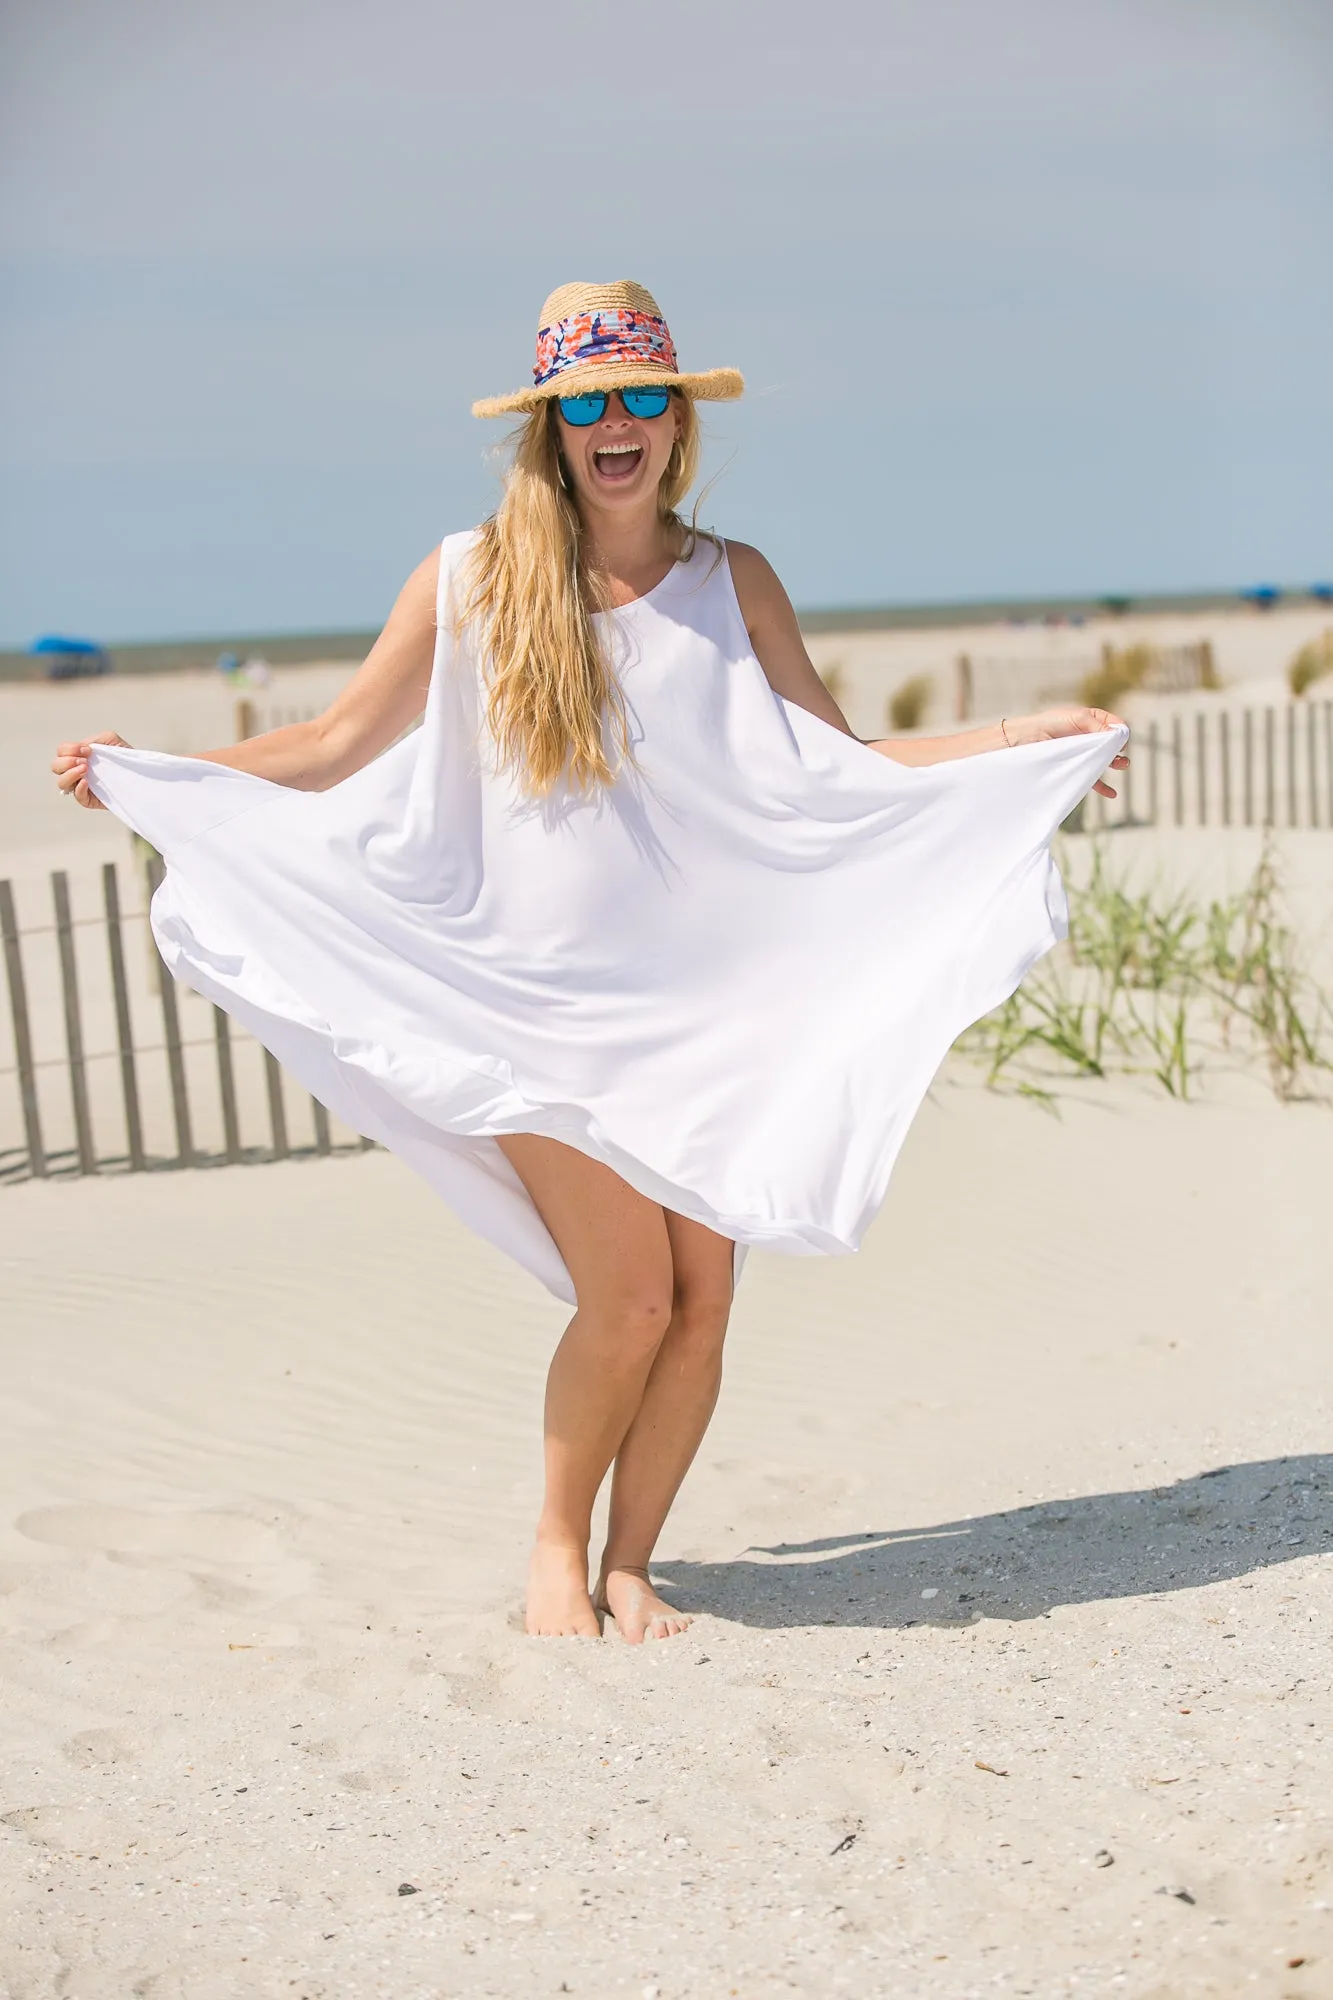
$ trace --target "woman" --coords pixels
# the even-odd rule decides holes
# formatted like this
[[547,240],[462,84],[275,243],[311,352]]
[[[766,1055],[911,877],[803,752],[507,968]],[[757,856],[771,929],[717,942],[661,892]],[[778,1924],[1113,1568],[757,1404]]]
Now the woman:
[[[1048,845],[1054,828],[1109,766],[1123,766],[1124,725],[1100,710],[1065,709],[940,738],[859,742],[815,672],[781,583],[756,549],[696,533],[676,512],[698,468],[696,401],[740,395],[736,372],[681,373],[661,311],[641,286],[566,285],[542,309],[533,387],[474,407],[478,415],[522,414],[502,505],[478,532],[448,538],[410,577],[365,665],[322,717],[193,759],[133,751],[113,734],[61,745],[51,768],[81,805],[107,805],[160,848],[169,872],[152,905],[155,935],[172,970],[245,1023],[324,1104],[407,1159],[475,1226],[577,1306],[550,1368],[545,1411],[546,1491],[529,1572],[527,1631],[595,1637],[607,1612],[629,1642],[679,1633],[689,1622],[651,1588],[652,1549],[714,1409],[734,1280],[749,1242],[801,1254],[853,1250],[883,1195],[894,1156],[938,1062],[962,1028],[1001,1000],[1056,935],[1062,909]],[[587,1560],[593,1502],[612,1467],[608,1541],[591,1591]]]

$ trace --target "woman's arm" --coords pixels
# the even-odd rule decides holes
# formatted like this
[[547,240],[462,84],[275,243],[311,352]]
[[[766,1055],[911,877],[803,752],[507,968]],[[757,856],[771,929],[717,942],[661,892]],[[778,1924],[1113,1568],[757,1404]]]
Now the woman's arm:
[[[420,564],[403,588],[382,631],[360,669],[323,714],[309,722],[286,726],[245,741],[197,755],[201,758],[296,789],[315,791],[328,789],[367,764],[397,738],[424,710],[430,680],[435,640],[439,550]],[[101,804],[87,786],[87,760],[92,743],[124,741],[108,731],[101,736],[60,745],[52,765],[60,790],[72,793],[80,804],[95,808]]]
[[323,714],[309,722],[286,726],[240,743],[198,755],[202,758],[300,790],[326,790],[356,772],[387,748],[425,709],[435,643],[439,553],[438,548],[415,570],[402,589],[384,627],[360,669]]
[[[737,595],[755,654],[775,692],[851,737],[852,730],[809,658],[793,607],[776,573],[757,549],[728,539],[727,548]],[[1068,707],[1024,717],[1006,717],[1003,722],[937,737],[886,738],[869,742],[867,748],[905,766],[923,766],[1060,736],[1097,732],[1120,725],[1120,718],[1099,709]],[[1094,788],[1110,798],[1117,794],[1100,780]],[[1114,758],[1112,768],[1125,768],[1128,758]]]
[[737,597],[755,655],[775,692],[849,736],[854,735],[841,711],[809,658],[793,607],[775,571],[759,551],[749,545],[727,539],[726,547]]

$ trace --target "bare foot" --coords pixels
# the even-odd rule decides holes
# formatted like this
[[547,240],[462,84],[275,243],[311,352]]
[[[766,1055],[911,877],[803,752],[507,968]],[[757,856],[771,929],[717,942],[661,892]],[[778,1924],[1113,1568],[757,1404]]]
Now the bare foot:
[[560,1543],[537,1541],[530,1560],[525,1622],[525,1630],[530,1636],[601,1637],[600,1622],[589,1594],[586,1553]]
[[621,1636],[627,1643],[637,1644],[647,1639],[662,1639],[684,1634],[692,1619],[664,1601],[651,1586],[648,1569],[617,1566],[603,1572],[598,1585],[596,1604],[615,1618]]

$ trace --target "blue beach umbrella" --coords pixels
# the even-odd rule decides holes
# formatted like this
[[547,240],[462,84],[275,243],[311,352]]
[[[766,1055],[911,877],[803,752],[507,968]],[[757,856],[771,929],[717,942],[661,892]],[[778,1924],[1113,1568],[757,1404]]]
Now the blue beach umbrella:
[[37,639],[28,649],[29,655],[45,660],[47,676],[54,679],[94,676],[112,672],[111,657],[104,648],[92,641],[63,635],[47,634]]

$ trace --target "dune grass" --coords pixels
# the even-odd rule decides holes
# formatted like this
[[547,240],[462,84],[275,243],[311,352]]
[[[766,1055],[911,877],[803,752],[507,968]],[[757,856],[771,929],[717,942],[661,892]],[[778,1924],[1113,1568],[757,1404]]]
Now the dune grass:
[[1293,657],[1288,669],[1287,678],[1292,694],[1297,697],[1304,695],[1312,684],[1333,673],[1333,627],[1305,645]]
[[889,698],[886,708],[886,719],[890,731],[909,731],[921,726],[930,699],[933,683],[931,675],[922,673],[913,676],[898,686]]
[[[1082,681],[1078,698],[1087,705],[1114,711],[1124,697],[1144,688],[1152,688],[1163,662],[1162,650],[1146,641],[1118,649],[1104,645],[1100,665]],[[1214,690],[1220,686],[1210,645],[1201,647],[1202,654],[1199,687]]]
[[1159,882],[1135,891],[1113,874],[1103,845],[1095,842],[1085,883],[1069,882],[1069,938],[1038,967],[1008,1001],[964,1034],[957,1049],[986,1067],[988,1084],[1050,1101],[1060,1080],[1105,1077],[1112,1073],[1148,1075],[1179,1100],[1193,1096],[1209,1066],[1261,1068],[1280,1101],[1320,1095],[1323,1080],[1333,1074],[1333,999],[1309,974],[1283,907],[1276,849],[1270,837],[1247,885],[1231,899],[1200,902]]

